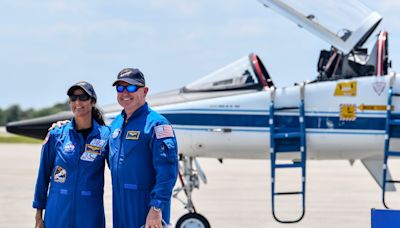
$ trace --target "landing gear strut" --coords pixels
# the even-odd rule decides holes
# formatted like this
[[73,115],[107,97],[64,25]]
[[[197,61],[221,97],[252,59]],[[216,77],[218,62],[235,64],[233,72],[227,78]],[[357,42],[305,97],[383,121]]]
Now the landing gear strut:
[[[195,188],[199,189],[201,179],[203,183],[208,183],[205,175],[195,157],[181,156],[182,165],[179,165],[179,179],[182,186],[174,190],[173,197],[180,201],[184,206],[188,213],[179,218],[176,225],[176,228],[210,228],[210,224],[206,218],[200,214],[197,213],[192,200],[192,192]],[[178,195],[182,190],[186,196],[186,200],[183,200],[178,197]],[[193,162],[195,165],[196,169],[193,168]]]

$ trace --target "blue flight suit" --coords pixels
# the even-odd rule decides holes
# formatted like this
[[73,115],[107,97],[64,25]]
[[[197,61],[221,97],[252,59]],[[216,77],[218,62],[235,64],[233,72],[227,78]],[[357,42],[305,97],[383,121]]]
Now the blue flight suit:
[[[113,227],[118,228],[138,228],[145,224],[147,216],[151,206],[161,208],[163,220],[169,223],[170,217],[170,212],[171,194],[177,178],[178,170],[177,143],[173,132],[169,122],[162,116],[148,107],[146,102],[127,119],[124,111],[115,119],[111,125],[111,135],[109,143],[110,149],[109,161],[112,179],[113,195]],[[162,130],[166,130],[163,134]]]
[[[93,119],[91,132],[88,136],[85,142],[83,136],[74,129],[75,123],[73,119],[71,122],[65,125],[60,128],[56,128],[50,131],[42,148],[42,152],[35,192],[33,204],[33,208],[45,209],[45,214],[44,219],[45,227],[75,227],[90,228],[105,227],[105,221],[103,200],[104,172],[105,162],[108,157],[108,140],[110,133],[109,127],[100,125]],[[50,191],[47,190],[50,182]]]

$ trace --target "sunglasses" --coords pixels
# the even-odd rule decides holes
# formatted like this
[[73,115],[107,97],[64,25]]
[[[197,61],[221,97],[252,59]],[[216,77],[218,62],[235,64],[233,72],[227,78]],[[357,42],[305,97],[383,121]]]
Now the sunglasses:
[[91,98],[88,94],[84,93],[85,94],[77,95],[70,95],[69,97],[70,101],[75,102],[78,98],[81,101],[86,101],[90,99]]
[[121,93],[126,89],[127,92],[131,93],[135,92],[140,88],[144,87],[145,86],[129,85],[125,86],[121,85],[117,85],[116,88],[117,92],[120,93]]

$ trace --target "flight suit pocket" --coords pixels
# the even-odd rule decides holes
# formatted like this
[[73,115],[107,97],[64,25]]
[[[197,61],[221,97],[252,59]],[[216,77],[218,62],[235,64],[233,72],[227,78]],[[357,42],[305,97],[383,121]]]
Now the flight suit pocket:
[[72,205],[71,200],[71,195],[68,189],[56,188],[51,187],[49,191],[46,207],[46,212],[44,218],[45,223],[45,227],[69,227],[71,222],[69,213],[70,213]]
[[168,161],[172,163],[176,161],[177,161],[177,150],[176,143],[173,139],[169,138],[170,139],[164,139],[161,146],[161,153],[166,155]]

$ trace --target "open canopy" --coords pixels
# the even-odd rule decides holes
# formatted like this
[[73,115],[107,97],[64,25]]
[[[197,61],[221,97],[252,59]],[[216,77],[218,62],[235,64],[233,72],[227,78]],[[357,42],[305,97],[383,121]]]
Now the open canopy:
[[363,44],[374,31],[382,19],[378,13],[371,10],[357,0],[306,0],[258,0],[266,6],[276,11],[294,22],[301,27],[306,29],[315,35],[319,37],[346,54],[355,48],[363,45]]

